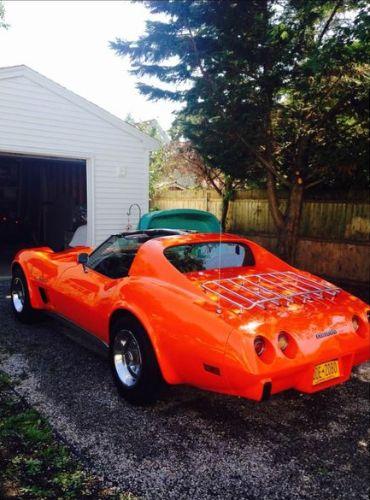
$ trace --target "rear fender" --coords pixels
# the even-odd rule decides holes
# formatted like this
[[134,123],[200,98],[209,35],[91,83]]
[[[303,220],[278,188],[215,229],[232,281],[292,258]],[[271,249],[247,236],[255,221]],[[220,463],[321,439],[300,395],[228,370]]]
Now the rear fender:
[[128,313],[134,317],[143,327],[146,331],[153,347],[162,375],[165,381],[170,384],[176,384],[181,382],[181,379],[174,369],[170,361],[159,347],[159,341],[158,336],[155,330],[152,326],[147,314],[144,310],[134,305],[128,305],[125,301],[118,304],[116,309],[111,313],[109,324],[111,324],[112,317],[119,311]]

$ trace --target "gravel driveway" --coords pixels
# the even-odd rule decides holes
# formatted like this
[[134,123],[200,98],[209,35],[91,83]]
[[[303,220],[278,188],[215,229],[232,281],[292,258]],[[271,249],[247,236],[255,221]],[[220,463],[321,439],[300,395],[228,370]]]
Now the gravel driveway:
[[141,409],[131,407],[117,397],[106,362],[66,337],[61,326],[51,319],[32,327],[16,324],[11,314],[8,293],[8,283],[2,282],[0,286],[0,368],[20,380],[17,390],[38,410],[47,417],[53,427],[82,458],[89,468],[112,483],[145,498],[205,499],[210,498],[284,498],[367,499],[369,479],[368,440],[368,383],[357,373],[348,384],[311,396],[289,392],[276,396],[266,403],[255,403],[236,398],[221,396],[182,387],[169,389],[160,403],[153,407]]

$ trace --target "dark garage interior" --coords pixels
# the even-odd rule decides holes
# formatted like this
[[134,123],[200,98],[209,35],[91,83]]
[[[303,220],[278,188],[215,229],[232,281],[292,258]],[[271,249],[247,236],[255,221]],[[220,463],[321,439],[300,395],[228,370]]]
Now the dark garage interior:
[[76,228],[86,222],[86,161],[78,160],[0,154],[0,276],[10,275],[10,262],[17,251],[22,248],[46,245],[57,251],[66,248]]

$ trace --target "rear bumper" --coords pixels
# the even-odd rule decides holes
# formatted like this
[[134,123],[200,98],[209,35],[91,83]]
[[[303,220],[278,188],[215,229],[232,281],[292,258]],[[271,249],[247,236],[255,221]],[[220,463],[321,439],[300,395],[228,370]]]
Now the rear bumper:
[[[289,374],[289,376],[283,376],[279,377],[279,374],[273,377],[271,394],[275,394],[287,389],[294,389],[300,392],[307,393],[313,393],[321,391],[332,386],[338,385],[346,381],[350,378],[353,367],[369,359],[368,350],[364,349],[356,354],[349,354],[338,357],[328,359],[324,359],[314,363],[311,363],[299,369],[293,374]],[[340,376],[315,385],[313,383],[314,370],[317,365],[334,359],[338,359]]]
[[[312,362],[289,368],[265,375],[257,376],[246,372],[243,386],[239,383],[237,389],[234,385],[231,392],[236,395],[258,401],[266,400],[269,396],[286,390],[293,389],[303,393],[315,393],[345,382],[350,378],[353,367],[369,360],[370,356],[369,347],[365,346],[355,352],[332,357],[325,359],[318,359]],[[313,383],[314,370],[316,365],[333,360],[338,360],[340,376],[315,385]]]

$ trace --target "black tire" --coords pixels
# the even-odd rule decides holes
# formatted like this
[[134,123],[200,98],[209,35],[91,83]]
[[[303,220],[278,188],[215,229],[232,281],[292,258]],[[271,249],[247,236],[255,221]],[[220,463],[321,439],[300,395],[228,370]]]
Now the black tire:
[[37,321],[40,317],[39,312],[32,307],[30,301],[29,292],[25,275],[20,267],[15,267],[12,274],[11,289],[10,291],[12,308],[15,318],[21,322],[27,324],[31,324]]
[[[139,322],[132,318],[127,318],[123,317],[116,320],[112,327],[110,347],[110,363],[114,381],[119,393],[125,400],[134,405],[145,405],[153,403],[157,400],[163,384],[163,380],[160,370],[152,345],[144,328]],[[122,343],[126,340],[127,346]],[[134,364],[130,365],[130,360]],[[130,371],[130,366],[134,367]]]

